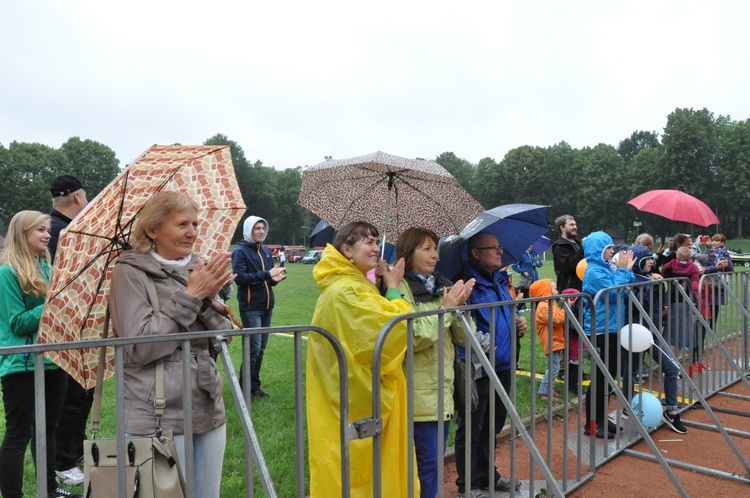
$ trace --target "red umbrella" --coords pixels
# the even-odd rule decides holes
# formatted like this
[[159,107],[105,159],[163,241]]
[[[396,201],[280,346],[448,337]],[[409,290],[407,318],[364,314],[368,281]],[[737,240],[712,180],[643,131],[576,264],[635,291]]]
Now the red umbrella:
[[655,214],[673,221],[681,221],[705,227],[714,224],[720,224],[719,220],[709,206],[700,200],[682,191],[681,190],[653,190],[644,193],[627,202],[640,211]]

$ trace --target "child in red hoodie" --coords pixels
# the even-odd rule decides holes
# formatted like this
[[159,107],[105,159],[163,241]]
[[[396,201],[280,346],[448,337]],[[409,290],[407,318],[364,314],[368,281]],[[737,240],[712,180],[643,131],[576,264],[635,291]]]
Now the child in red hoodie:
[[690,256],[690,247],[681,247],[676,250],[677,258],[669,261],[662,268],[662,275],[664,278],[677,277],[688,277],[691,281],[693,299],[697,299],[698,293],[699,282],[701,274],[699,267],[692,262]]
[[[565,312],[553,299],[538,302],[535,315],[536,327],[539,341],[548,359],[547,364],[548,366],[538,391],[542,400],[547,401],[558,397],[554,390],[549,388],[550,380],[554,381],[560,369],[560,356],[565,347],[564,326],[566,317]],[[556,283],[550,279],[542,279],[533,283],[529,289],[530,297],[556,296],[558,294]],[[550,327],[552,331],[552,342],[550,351]],[[552,369],[550,373],[550,363]]]

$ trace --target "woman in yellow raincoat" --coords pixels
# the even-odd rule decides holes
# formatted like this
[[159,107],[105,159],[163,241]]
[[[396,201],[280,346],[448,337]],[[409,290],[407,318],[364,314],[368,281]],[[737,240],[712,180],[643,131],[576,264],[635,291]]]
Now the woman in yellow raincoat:
[[[329,330],[338,339],[344,351],[348,369],[349,405],[349,423],[372,416],[372,364],[375,342],[382,327],[392,318],[411,312],[411,306],[403,299],[397,289],[404,272],[404,259],[399,260],[391,270],[384,261],[379,261],[378,231],[372,224],[354,221],[340,229],[332,244],[328,244],[312,273],[321,292],[311,324]],[[332,346],[321,334],[310,333],[307,354],[307,408],[310,478],[311,498],[342,496],[339,391],[338,362]],[[381,367],[382,453],[382,497],[404,497],[407,492],[407,458],[415,458],[407,453],[406,382],[402,364],[406,350],[406,322],[401,322],[390,334],[384,345]],[[373,437],[349,441],[350,488],[352,497],[368,497],[373,495]],[[367,271],[377,267],[376,273],[388,289],[384,298],[366,275]],[[419,494],[419,484],[415,481],[415,492]]]

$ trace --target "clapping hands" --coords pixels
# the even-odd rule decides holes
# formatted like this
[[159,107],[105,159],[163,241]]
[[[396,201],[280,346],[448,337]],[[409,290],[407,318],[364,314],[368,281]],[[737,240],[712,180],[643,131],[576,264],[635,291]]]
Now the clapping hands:
[[391,288],[396,289],[404,275],[405,263],[404,258],[400,258],[393,267],[390,267],[387,261],[383,260],[379,260],[375,270],[376,277],[384,284],[385,288]]
[[232,273],[229,265],[231,262],[231,253],[227,252],[219,253],[207,263],[204,263],[203,259],[198,258],[196,265],[189,278],[185,292],[202,300],[207,298],[213,299],[222,287],[234,281],[236,274]]
[[447,308],[455,307],[463,305],[470,295],[475,284],[475,279],[473,278],[465,282],[460,280],[453,285],[450,290],[444,289],[443,292],[443,306]]
[[287,278],[286,269],[283,267],[273,267],[269,272],[271,276],[271,280],[276,283],[277,283]]

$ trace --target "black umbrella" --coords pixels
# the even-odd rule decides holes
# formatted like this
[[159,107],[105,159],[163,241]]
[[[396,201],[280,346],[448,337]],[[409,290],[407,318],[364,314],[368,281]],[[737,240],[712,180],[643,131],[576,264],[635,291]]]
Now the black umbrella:
[[320,220],[313,229],[309,238],[309,247],[322,247],[333,240],[337,232],[336,230],[323,220]]

